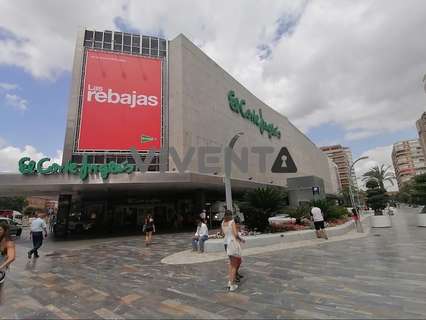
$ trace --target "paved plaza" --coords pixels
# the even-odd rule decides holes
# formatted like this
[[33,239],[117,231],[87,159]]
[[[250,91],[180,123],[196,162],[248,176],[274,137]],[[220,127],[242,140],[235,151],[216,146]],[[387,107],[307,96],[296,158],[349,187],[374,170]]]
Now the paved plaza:
[[426,314],[426,229],[416,227],[415,213],[418,209],[403,207],[393,216],[393,229],[373,229],[366,237],[333,242],[319,240],[318,244],[244,257],[242,272],[245,277],[239,290],[233,294],[226,291],[226,259],[198,264],[178,265],[164,264],[160,261],[168,255],[190,248],[190,234],[162,235],[155,237],[152,247],[145,248],[142,237],[132,237],[101,240],[57,242],[49,241],[41,252],[41,259],[29,261],[25,254],[30,244],[28,239],[18,240],[18,258],[8,274],[8,278],[1,291],[0,318],[93,318],[97,319],[124,318],[361,318],[424,318]]

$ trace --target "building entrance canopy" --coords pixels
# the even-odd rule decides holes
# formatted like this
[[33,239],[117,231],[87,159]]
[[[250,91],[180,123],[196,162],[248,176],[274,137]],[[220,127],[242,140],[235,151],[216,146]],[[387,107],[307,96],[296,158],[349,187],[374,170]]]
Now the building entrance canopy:
[[[214,175],[206,175],[191,173],[185,173],[135,172],[131,174],[118,174],[111,176],[106,180],[102,179],[99,175],[92,174],[86,181],[82,181],[78,176],[68,175],[38,175],[0,174],[0,196],[29,195],[47,195],[52,196],[62,194],[69,194],[92,191],[96,191],[100,192],[107,191],[111,192],[116,191],[137,191],[188,190],[206,189],[219,191],[224,190],[223,177]],[[234,191],[242,191],[259,187],[266,186],[264,184],[241,180],[233,179],[232,183]]]

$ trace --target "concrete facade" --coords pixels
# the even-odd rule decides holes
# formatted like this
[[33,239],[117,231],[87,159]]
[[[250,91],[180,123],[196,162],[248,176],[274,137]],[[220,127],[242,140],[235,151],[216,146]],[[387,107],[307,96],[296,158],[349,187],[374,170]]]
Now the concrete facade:
[[[238,155],[243,147],[262,146],[270,146],[274,148],[274,153],[267,157],[266,167],[269,172],[263,174],[259,172],[257,155],[249,153],[249,168],[248,173],[242,172],[233,165],[232,170],[232,178],[255,181],[261,183],[273,185],[287,186],[287,178],[307,176],[317,176],[324,180],[325,192],[333,192],[327,157],[301,132],[289,122],[287,118],[265,104],[251,93],[184,36],[180,35],[169,43],[169,138],[170,146],[174,147],[182,158],[190,147],[210,146],[225,147],[237,132],[244,132],[233,148]],[[261,108],[265,121],[274,123],[281,131],[282,135],[280,139],[275,137],[269,138],[264,132],[263,136],[254,124],[231,110],[229,106],[227,97],[230,90],[234,90],[237,97],[245,99],[247,108],[256,109]],[[271,173],[270,169],[278,153],[283,146],[287,148],[297,167],[297,173]],[[190,166],[192,172],[197,172],[199,167],[195,156]],[[223,175],[223,162],[218,171],[218,175]],[[170,170],[176,166],[170,159]]]
[[[289,203],[290,207],[297,208],[298,206],[306,204],[314,200],[318,200],[326,198],[326,192],[324,180],[320,178],[315,176],[305,176],[303,177],[296,177],[288,179],[288,187]],[[313,187],[319,187],[319,192],[314,194]]]
[[[184,36],[180,35],[171,41],[141,35],[109,31],[81,30],[78,34],[73,67],[63,158],[63,165],[71,161],[77,166],[81,164],[83,156],[87,156],[87,162],[91,165],[119,164],[119,160],[126,160],[133,171],[102,176],[95,170],[83,179],[74,173],[57,172],[53,174],[1,175],[0,195],[14,195],[18,194],[59,196],[59,208],[58,221],[66,227],[72,210],[67,203],[81,202],[80,221],[90,221],[96,216],[94,224],[99,231],[118,226],[136,228],[144,215],[155,214],[157,224],[166,227],[187,217],[186,225],[192,225],[199,213],[206,205],[225,200],[223,151],[237,133],[242,133],[233,149],[239,159],[247,149],[248,166],[244,170],[233,164],[231,170],[232,190],[236,199],[248,190],[260,187],[271,186],[289,187],[293,204],[312,200],[312,186],[320,186],[320,198],[336,191],[330,176],[328,157],[284,116],[261,101]],[[161,116],[162,140],[167,168],[161,173],[159,164],[160,154],[156,154],[155,161],[148,172],[142,172],[133,165],[139,159],[131,154],[130,150],[79,150],[77,146],[85,69],[86,50],[106,50],[121,55],[134,55],[145,56],[161,60],[162,66],[162,111]],[[197,148],[185,171],[179,170],[171,151],[175,150],[182,162],[191,148]],[[237,112],[230,107],[229,91],[234,91],[239,102],[245,100],[244,113],[241,109]],[[260,170],[259,154],[254,152],[253,147],[270,147],[264,162],[264,170]],[[219,150],[215,156],[198,154],[201,147],[215,147]],[[215,164],[209,163],[213,156],[219,161]],[[141,151],[136,156],[146,157],[146,153]],[[127,37],[129,46],[122,43]],[[144,47],[144,39],[150,44]],[[162,55],[159,49],[163,43]],[[206,168],[213,169],[207,173]]]

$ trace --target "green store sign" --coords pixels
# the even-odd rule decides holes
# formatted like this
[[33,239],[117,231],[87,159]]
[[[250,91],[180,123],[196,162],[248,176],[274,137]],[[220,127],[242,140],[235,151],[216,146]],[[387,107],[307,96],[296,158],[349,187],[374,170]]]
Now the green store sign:
[[99,174],[103,179],[107,179],[110,174],[131,173],[136,171],[136,166],[127,162],[117,163],[112,161],[106,164],[92,164],[87,162],[87,155],[83,155],[83,160],[81,164],[69,161],[64,165],[60,165],[56,163],[47,164],[50,160],[50,158],[45,158],[41,159],[37,162],[28,157],[24,157],[19,160],[19,172],[24,175],[30,175],[39,174],[43,175],[62,174],[66,174],[79,175],[80,179],[84,181],[88,178],[90,174]]
[[267,133],[269,138],[276,137],[279,139],[281,138],[281,133],[279,129],[272,123],[267,123],[263,118],[262,111],[259,107],[258,112],[254,109],[246,108],[245,110],[246,102],[244,99],[240,99],[236,97],[235,92],[231,90],[228,94],[228,100],[230,109],[235,113],[239,113],[243,118],[248,120],[254,124],[259,128],[261,135],[265,132]]

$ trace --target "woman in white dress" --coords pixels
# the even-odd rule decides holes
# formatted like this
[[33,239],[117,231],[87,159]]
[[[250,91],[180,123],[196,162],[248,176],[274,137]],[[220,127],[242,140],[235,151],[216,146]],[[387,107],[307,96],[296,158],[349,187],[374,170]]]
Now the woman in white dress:
[[225,249],[229,258],[228,277],[229,275],[228,287],[230,291],[234,291],[239,288],[236,279],[238,269],[241,264],[241,247],[240,242],[243,241],[239,238],[237,228],[232,216],[232,212],[230,210],[226,210],[222,224],[222,231],[225,236],[224,241]]

